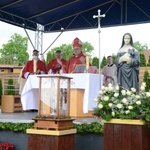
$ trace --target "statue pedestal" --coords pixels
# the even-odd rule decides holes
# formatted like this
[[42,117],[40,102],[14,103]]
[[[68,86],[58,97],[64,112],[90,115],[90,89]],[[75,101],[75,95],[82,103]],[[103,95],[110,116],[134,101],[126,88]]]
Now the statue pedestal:
[[150,141],[149,143],[150,135],[150,130],[149,125],[144,122],[140,120],[124,119],[123,120],[119,119],[113,119],[109,121],[108,122],[103,120],[102,121],[104,124],[104,150],[143,150],[149,150],[150,146]]
[[27,149],[30,150],[74,150],[74,136],[76,132],[76,129],[72,129],[59,131],[46,130],[28,129],[27,128],[28,140],[28,144]]

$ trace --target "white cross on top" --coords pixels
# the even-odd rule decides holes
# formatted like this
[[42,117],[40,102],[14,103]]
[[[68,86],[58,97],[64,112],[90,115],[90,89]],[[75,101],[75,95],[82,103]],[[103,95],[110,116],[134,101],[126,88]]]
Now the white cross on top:
[[93,19],[98,18],[98,26],[100,29],[100,19],[101,17],[105,17],[106,15],[105,14],[101,15],[100,14],[101,10],[99,8],[98,13],[98,15],[94,15],[93,18],[95,18]]

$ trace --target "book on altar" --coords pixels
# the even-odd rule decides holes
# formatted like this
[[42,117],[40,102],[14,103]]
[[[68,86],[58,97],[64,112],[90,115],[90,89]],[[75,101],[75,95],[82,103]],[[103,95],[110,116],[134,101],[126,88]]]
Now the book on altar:
[[84,64],[77,64],[75,68],[74,74],[75,73],[85,73],[86,69],[86,65]]

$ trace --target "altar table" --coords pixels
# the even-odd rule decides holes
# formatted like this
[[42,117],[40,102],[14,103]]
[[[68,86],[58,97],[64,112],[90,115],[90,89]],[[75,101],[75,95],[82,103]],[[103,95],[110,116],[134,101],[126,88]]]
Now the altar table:
[[[71,77],[74,79],[71,79],[70,104],[70,115],[73,116],[80,115],[75,112],[76,110],[83,111],[83,114],[85,114],[93,110],[93,108],[97,105],[94,101],[95,97],[96,99],[98,95],[98,93],[103,82],[103,75],[87,73],[83,73],[78,74],[62,74],[65,76]],[[23,89],[21,96],[21,103],[22,101],[23,110],[38,109],[38,94],[39,82],[39,78],[36,76],[38,75],[30,75],[27,80]],[[47,76],[49,75],[44,75]],[[101,86],[100,84],[101,82]]]

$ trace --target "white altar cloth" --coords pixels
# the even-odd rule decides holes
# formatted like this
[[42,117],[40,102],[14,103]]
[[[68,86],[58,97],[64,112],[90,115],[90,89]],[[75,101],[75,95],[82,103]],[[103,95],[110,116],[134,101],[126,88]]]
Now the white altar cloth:
[[[63,74],[63,76],[66,76],[74,78],[72,79],[71,80],[71,89],[82,89],[86,90],[84,92],[83,107],[83,111],[84,113],[88,113],[89,110],[93,110],[93,108],[97,105],[94,101],[95,98],[97,98],[100,88],[102,86],[103,80],[103,75],[87,73],[82,73],[84,74],[79,73],[81,74]],[[39,82],[39,78],[36,76],[38,75],[30,75],[26,82],[21,95],[21,100],[23,108],[23,110],[36,109],[38,109],[38,94]],[[50,75],[46,75],[44,76],[48,76]],[[100,86],[100,82],[101,83],[101,86]],[[101,82],[99,81],[101,80]]]

